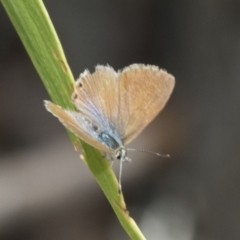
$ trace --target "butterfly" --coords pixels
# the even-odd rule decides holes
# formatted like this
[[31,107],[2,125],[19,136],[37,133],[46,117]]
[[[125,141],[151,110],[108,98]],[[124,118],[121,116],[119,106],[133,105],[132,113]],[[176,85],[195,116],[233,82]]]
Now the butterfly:
[[45,105],[48,111],[58,118],[61,123],[72,132],[84,141],[107,154],[120,160],[120,167],[124,161],[131,161],[127,155],[127,150],[125,146],[138,136],[142,131],[158,114],[163,109],[169,98],[173,90],[175,83],[174,77],[170,74],[156,66],[140,64],[133,64],[117,72],[112,67],[98,65],[92,75],[87,69],[83,72],[75,83],[74,90],[71,98],[77,110],[73,111],[65,109],[49,101],[45,101]]

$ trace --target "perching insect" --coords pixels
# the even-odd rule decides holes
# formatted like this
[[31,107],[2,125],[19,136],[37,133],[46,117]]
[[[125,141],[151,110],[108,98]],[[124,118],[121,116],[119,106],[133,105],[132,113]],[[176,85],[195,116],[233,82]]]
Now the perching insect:
[[[127,150],[133,149],[126,149],[125,145],[131,142],[158,114],[163,108],[167,102],[171,94],[174,87],[175,81],[174,77],[156,66],[140,64],[134,64],[125,68],[121,71],[115,72],[113,68],[109,66],[97,66],[94,73],[91,74],[88,70],[84,71],[76,82],[72,96],[72,100],[78,111],[78,112],[67,110],[49,101],[45,101],[45,105],[48,111],[58,118],[63,125],[87,143],[113,157],[115,157],[120,160],[119,189],[121,189],[121,181],[122,163],[130,160],[127,155]],[[166,155],[156,154],[162,156],[168,156]]]

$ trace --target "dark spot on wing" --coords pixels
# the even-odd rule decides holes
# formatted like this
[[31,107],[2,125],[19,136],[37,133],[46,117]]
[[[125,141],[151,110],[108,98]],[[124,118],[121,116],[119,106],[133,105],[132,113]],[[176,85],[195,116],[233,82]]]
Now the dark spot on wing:
[[73,100],[75,100],[79,97],[78,96],[75,92],[72,97]]
[[93,129],[94,131],[98,131],[99,129],[99,127],[93,124]]

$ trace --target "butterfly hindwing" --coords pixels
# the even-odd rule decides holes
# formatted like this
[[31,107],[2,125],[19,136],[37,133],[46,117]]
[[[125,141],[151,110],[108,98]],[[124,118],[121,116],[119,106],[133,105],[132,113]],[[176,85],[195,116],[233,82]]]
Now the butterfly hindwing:
[[73,112],[65,109],[49,101],[45,101],[45,105],[48,111],[58,118],[61,123],[68,129],[83,140],[94,147],[107,153],[113,154],[113,150],[109,148],[100,142],[98,138],[98,131],[101,131],[101,129],[96,129],[101,127],[86,118],[82,115],[76,112]]

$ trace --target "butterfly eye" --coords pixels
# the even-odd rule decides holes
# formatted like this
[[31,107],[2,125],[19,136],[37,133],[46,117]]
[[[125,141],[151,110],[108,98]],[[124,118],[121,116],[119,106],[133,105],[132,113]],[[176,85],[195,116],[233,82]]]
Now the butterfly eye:
[[118,150],[115,155],[115,156],[119,161],[121,158],[121,154],[119,150]]

